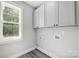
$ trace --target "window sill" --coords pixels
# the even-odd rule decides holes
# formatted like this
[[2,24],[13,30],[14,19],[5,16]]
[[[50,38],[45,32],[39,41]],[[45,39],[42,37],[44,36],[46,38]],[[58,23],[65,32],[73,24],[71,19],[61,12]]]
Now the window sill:
[[3,35],[3,39],[10,40],[16,40],[21,39],[21,36],[17,36],[11,37],[4,37]]

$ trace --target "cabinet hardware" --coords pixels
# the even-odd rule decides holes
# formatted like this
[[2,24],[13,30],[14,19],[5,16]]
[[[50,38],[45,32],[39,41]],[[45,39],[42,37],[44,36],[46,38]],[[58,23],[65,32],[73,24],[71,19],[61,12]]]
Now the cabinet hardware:
[[58,26],[58,24],[55,25]]
[[55,27],[55,24],[54,25]]
[[60,37],[59,36],[55,36],[56,39],[60,39]]

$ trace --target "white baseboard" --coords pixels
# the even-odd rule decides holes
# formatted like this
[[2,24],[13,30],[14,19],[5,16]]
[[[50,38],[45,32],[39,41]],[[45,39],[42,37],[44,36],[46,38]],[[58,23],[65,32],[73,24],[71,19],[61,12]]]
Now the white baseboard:
[[55,55],[39,47],[35,46],[31,48],[22,52],[20,52],[9,57],[7,58],[15,58],[27,53],[35,49],[37,49],[44,53],[53,58],[57,58],[59,57]]
[[29,49],[19,53],[13,55],[7,58],[15,58],[27,53],[37,48],[35,47],[37,46],[33,47]]
[[37,49],[44,53],[53,58],[59,58],[59,57],[43,49],[39,47],[37,47]]

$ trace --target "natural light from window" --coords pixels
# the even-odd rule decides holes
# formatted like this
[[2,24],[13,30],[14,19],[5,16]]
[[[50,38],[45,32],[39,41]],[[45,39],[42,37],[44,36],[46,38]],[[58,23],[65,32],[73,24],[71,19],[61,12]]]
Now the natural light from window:
[[21,36],[21,9],[20,8],[13,5],[9,3],[3,2],[1,4],[2,9],[1,7],[2,12],[1,10],[1,15],[2,27],[2,31],[3,29],[2,33],[4,38],[20,38]]

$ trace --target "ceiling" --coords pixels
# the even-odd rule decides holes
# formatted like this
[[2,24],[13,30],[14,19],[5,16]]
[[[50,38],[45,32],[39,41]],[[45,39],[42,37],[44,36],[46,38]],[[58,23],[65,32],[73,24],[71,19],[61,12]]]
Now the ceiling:
[[25,3],[26,3],[35,8],[36,8],[45,2],[43,1],[25,1]]

